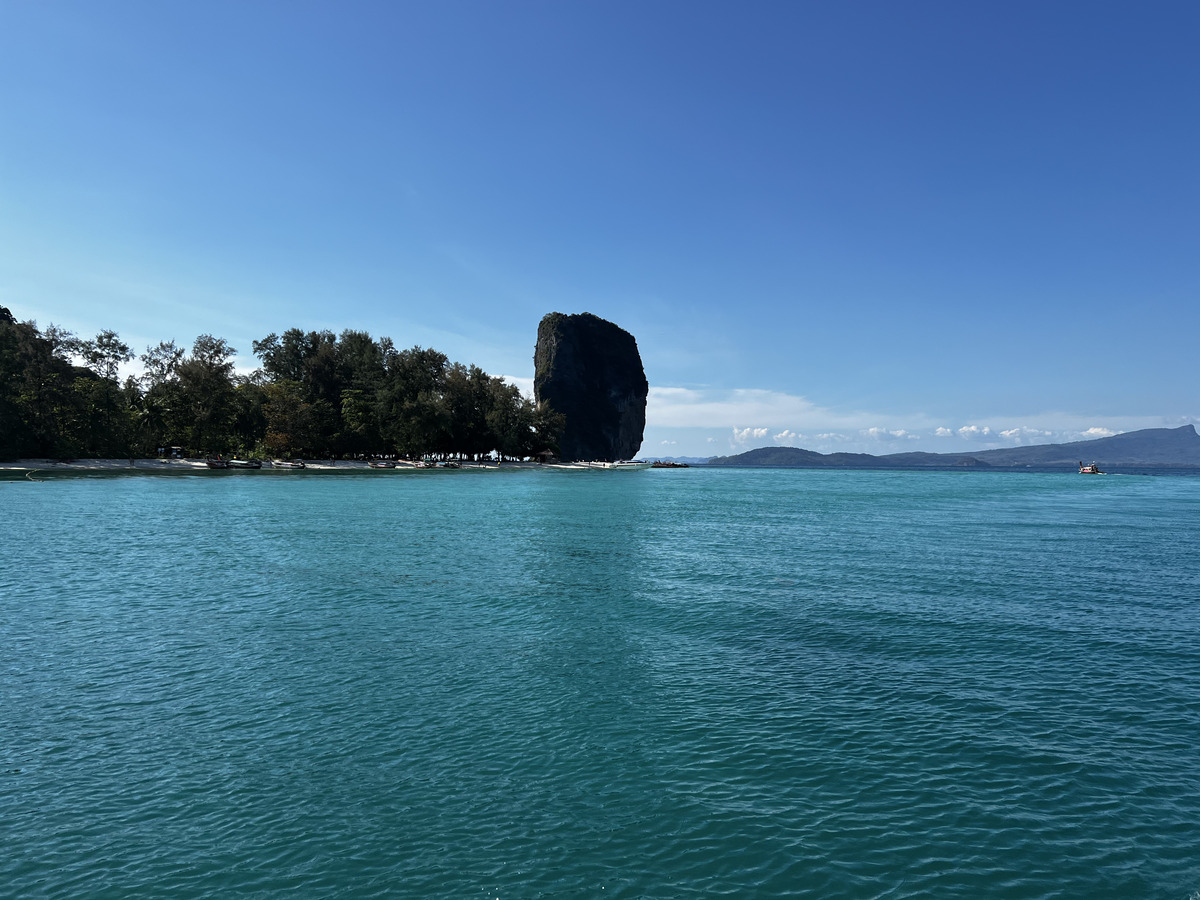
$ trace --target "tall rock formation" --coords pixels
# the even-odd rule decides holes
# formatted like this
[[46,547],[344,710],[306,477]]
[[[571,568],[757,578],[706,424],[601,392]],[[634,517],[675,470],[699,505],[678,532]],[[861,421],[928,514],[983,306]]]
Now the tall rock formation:
[[554,312],[545,316],[539,325],[535,357],[535,401],[544,401],[565,417],[565,426],[559,443],[562,460],[618,460],[634,458],[643,441],[648,384],[634,337],[616,325],[589,313],[570,315]]

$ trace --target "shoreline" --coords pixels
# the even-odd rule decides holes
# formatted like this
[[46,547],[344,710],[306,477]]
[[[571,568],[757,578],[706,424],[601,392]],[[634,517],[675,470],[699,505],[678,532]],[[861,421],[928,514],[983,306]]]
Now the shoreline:
[[[389,472],[456,471],[439,466],[426,468],[410,461],[397,461],[394,467],[377,469],[369,466],[366,460],[304,460],[304,469],[277,468],[264,460],[261,469],[210,469],[202,459],[80,459],[68,461],[35,458],[0,462],[0,480],[8,481],[53,472],[68,474],[192,474],[212,472],[216,474],[245,473],[273,474],[313,472]],[[708,466],[696,464],[690,467],[748,471],[793,470],[830,472],[867,472],[890,473],[933,471],[949,471],[980,474],[1003,473],[1074,474],[1074,468],[1054,466],[987,466],[978,468],[957,466],[774,466],[751,465],[733,466]],[[606,470],[586,463],[506,461],[501,464],[458,461],[458,471],[532,470],[549,471],[602,471]],[[1130,465],[1110,464],[1105,471],[1107,475],[1200,476],[1200,467],[1185,465]]]
[[[0,461],[0,471],[126,471],[164,472],[229,471],[231,470],[210,470],[203,459],[175,459],[148,458],[144,459],[80,459],[68,461],[44,459],[25,459],[13,461]],[[289,472],[304,471],[392,471],[393,469],[371,469],[365,460],[306,460],[304,469],[274,468],[269,461],[263,461],[262,469],[233,471]],[[540,468],[549,466],[534,462],[505,461],[500,463],[459,462],[460,469]],[[394,469],[424,469],[411,462],[398,461]]]
[[[13,461],[0,461],[0,474],[19,474],[23,472],[68,472],[83,473],[94,472],[133,473],[260,472],[274,473],[319,472],[373,472],[446,470],[443,466],[427,467],[408,461],[396,461],[394,467],[378,469],[370,467],[366,460],[303,460],[305,468],[275,467],[265,459],[260,469],[210,469],[203,459],[180,459],[146,458],[142,459],[80,459],[68,461],[45,459],[25,459]],[[533,469],[577,471],[595,468],[586,463],[544,463],[532,461],[506,461],[502,463],[458,461],[458,470],[500,470]]]

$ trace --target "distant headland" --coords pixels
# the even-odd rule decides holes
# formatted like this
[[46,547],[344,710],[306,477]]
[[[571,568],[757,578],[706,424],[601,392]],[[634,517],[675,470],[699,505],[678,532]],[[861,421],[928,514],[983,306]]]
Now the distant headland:
[[825,454],[793,447],[772,447],[755,449],[737,455],[711,458],[706,464],[714,466],[812,467],[829,468],[942,468],[953,467],[976,468],[1073,467],[1084,461],[1098,460],[1109,466],[1126,467],[1200,467],[1200,437],[1191,423],[1175,428],[1146,429],[1086,441],[983,450],[967,454],[914,452],[883,455],[878,456],[864,453],[839,453]]

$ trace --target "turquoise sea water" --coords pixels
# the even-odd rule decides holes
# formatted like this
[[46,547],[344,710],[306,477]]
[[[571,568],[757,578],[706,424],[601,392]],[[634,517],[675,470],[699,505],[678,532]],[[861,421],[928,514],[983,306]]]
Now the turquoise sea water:
[[1200,882],[1200,479],[1008,473],[697,470],[628,472],[203,473],[189,476],[59,477],[0,486],[0,897],[783,897],[1190,898]]

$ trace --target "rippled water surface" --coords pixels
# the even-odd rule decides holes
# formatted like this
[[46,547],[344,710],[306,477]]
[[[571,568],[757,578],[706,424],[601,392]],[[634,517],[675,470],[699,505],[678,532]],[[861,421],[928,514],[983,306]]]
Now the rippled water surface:
[[19,897],[890,897],[1187,897],[1200,889],[1200,479],[1005,473],[693,470],[640,472],[212,473],[184,476],[76,477],[0,484],[0,895]]

